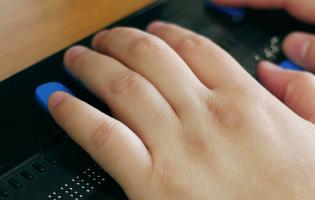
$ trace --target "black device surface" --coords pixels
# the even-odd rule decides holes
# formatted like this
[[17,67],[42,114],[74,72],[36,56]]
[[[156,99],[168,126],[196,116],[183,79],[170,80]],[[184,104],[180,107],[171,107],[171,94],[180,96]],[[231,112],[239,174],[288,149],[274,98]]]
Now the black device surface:
[[[116,200],[127,199],[117,184],[91,160],[89,156],[80,149],[72,140],[67,137],[51,118],[35,101],[34,94],[35,88],[41,84],[52,81],[57,81],[63,83],[78,97],[109,114],[108,108],[66,73],[62,61],[64,50],[54,55],[0,83],[0,133],[1,137],[0,144],[0,200],[41,199],[103,199]],[[132,26],[143,29],[153,20],[160,19],[173,22],[189,28],[212,39],[236,58],[249,73],[255,76],[256,66],[260,60],[267,59],[276,63],[281,61],[284,57],[281,51],[281,43],[285,35],[294,30],[315,31],[314,27],[297,21],[281,11],[266,11],[248,10],[245,18],[232,17],[210,9],[205,9],[203,1],[187,0],[171,0],[167,1],[158,1],[142,11],[114,25]],[[91,36],[78,43],[86,46],[90,46]]]

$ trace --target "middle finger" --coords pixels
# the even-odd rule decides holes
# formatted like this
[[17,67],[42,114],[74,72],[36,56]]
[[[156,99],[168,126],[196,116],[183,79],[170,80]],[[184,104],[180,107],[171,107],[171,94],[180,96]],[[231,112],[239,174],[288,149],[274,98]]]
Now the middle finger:
[[190,69],[177,53],[163,41],[155,36],[149,34],[132,28],[117,28],[107,32],[98,34],[93,41],[93,45],[96,50],[102,53],[104,53],[117,59],[133,70],[142,75],[153,84],[168,101],[176,113],[180,116],[180,113],[196,105],[196,97],[202,90],[206,88],[193,73]]
[[167,130],[172,130],[172,124],[177,123],[177,118],[167,101],[163,98],[153,85],[137,73],[130,70],[125,66],[116,60],[110,57],[102,55],[89,49],[82,47],[76,47],[69,50],[65,56],[65,64],[74,76],[81,80],[87,88],[88,88],[108,105],[117,118],[123,122],[139,136],[151,151],[165,145],[166,141],[172,141],[173,135],[167,134]]

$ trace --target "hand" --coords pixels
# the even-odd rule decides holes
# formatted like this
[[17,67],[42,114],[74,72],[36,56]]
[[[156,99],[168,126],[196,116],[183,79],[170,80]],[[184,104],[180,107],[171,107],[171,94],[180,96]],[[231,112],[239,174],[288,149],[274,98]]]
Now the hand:
[[49,108],[54,118],[64,130],[89,153],[122,187],[131,200],[150,200],[233,199],[315,199],[315,126],[296,115],[260,85],[228,54],[206,38],[172,24],[157,22],[150,25],[148,30],[151,34],[129,28],[117,28],[97,34],[93,42],[94,50],[81,47],[73,47],[65,54],[65,64],[70,71],[111,108],[116,119],[112,118],[76,98],[61,92],[54,93],[49,100]]
[[[248,6],[256,8],[261,8],[265,9],[270,8],[281,8],[285,9],[294,16],[300,19],[311,23],[315,23],[315,1],[309,0],[211,0],[215,3],[230,6]],[[315,71],[315,36],[310,34],[297,32],[292,34],[288,36],[284,42],[284,51],[286,55],[300,65],[311,71]]]
[[[258,75],[262,84],[289,107],[298,114],[304,118],[314,123],[315,123],[315,104],[309,100],[315,97],[315,85],[315,81],[313,75],[303,72],[296,72],[278,69],[272,64],[267,62],[263,62],[259,64]],[[281,8],[285,9],[294,16],[307,22],[315,23],[315,1],[307,0],[213,0],[214,3],[230,6],[247,6],[255,8]],[[283,44],[284,53],[292,60],[309,71],[315,72],[315,36],[307,33],[297,32],[289,35],[285,40]]]
[[305,119],[315,124],[315,103],[313,100],[315,97],[315,79],[314,75],[308,72],[299,72],[288,70],[284,70],[273,64],[269,62],[261,62],[258,67],[258,73],[257,73],[262,84],[271,92],[296,113]]

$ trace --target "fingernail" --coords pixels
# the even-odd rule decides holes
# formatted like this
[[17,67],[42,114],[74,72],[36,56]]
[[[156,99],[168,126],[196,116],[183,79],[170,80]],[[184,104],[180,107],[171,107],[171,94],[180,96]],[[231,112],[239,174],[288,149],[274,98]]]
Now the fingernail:
[[296,33],[298,34],[293,34],[290,36],[288,38],[285,44],[286,49],[286,53],[288,53],[290,57],[292,57],[294,61],[298,63],[299,64],[305,65],[306,63],[307,54],[308,54],[311,43],[311,41],[306,38],[306,36]]
[[72,48],[68,49],[65,55],[65,59],[68,60],[72,60],[76,57],[81,54],[85,51],[87,50],[87,48],[83,46],[73,46],[75,47],[70,47]]
[[304,61],[306,57],[309,50],[310,45],[310,41],[308,40],[304,37],[300,35],[296,35],[295,37],[291,39],[292,44],[291,44],[293,48],[292,51],[296,54],[296,58],[302,61],[302,60]]
[[300,46],[297,48],[300,48],[300,55],[301,59],[305,60],[307,56],[311,42],[309,40],[303,39],[305,40],[301,40]]
[[259,67],[267,68],[269,70],[274,70],[272,71],[278,70],[282,70],[282,68],[281,68],[275,64],[268,61],[262,61],[259,63]]
[[48,105],[49,104],[54,107],[58,105],[64,98],[67,95],[64,93],[60,93],[60,91],[65,92],[73,96],[75,95],[67,88],[62,84],[58,82],[48,82],[37,87],[35,91],[35,98],[38,104],[47,111],[49,110]]
[[100,32],[95,35],[92,41],[92,46],[93,48],[97,48],[97,47],[103,38],[108,32],[108,30],[104,30]]
[[65,99],[66,95],[64,92],[57,92],[53,93],[49,98],[49,101],[52,107],[56,107],[57,106]]
[[161,21],[154,21],[156,22],[152,22],[147,28],[147,31],[150,32],[154,32],[165,25],[167,23],[165,23]]

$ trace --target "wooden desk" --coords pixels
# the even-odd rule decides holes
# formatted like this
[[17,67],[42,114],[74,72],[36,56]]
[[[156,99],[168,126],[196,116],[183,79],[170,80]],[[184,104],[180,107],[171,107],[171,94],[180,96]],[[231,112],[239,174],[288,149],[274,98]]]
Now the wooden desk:
[[153,2],[153,0],[0,0],[0,81],[47,57],[73,43],[82,39],[108,25],[120,19]]

